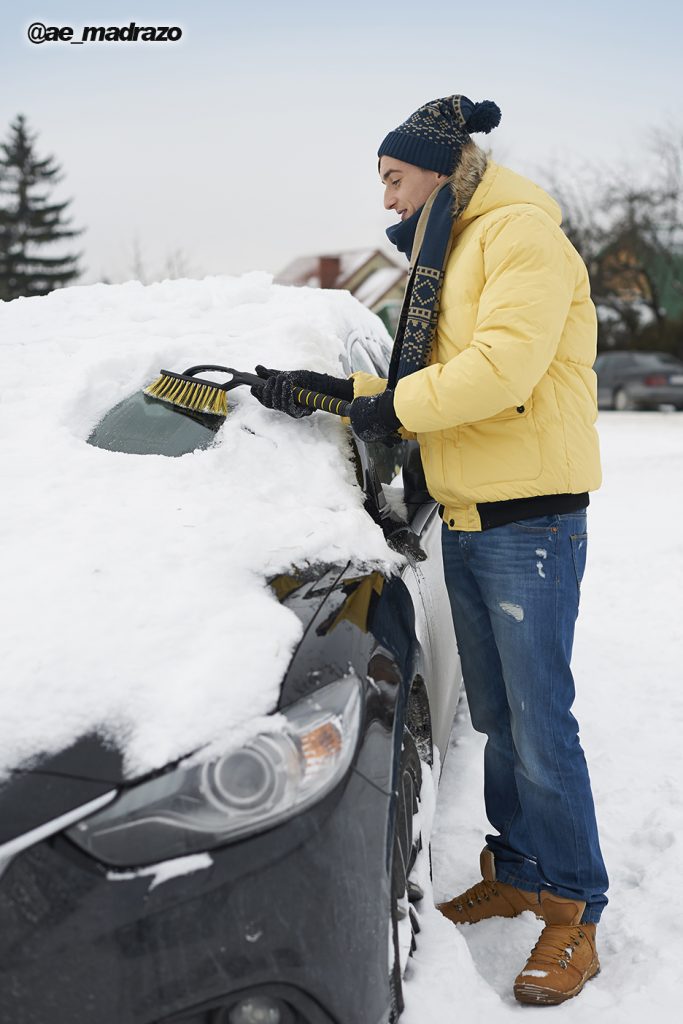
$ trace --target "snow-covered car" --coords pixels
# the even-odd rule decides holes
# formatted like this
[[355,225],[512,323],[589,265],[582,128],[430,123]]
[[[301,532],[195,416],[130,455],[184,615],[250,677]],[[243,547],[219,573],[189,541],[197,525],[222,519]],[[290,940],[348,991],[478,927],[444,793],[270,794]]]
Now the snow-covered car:
[[[0,1024],[377,1024],[398,1019],[402,1008],[402,978],[419,926],[419,902],[429,882],[428,838],[434,794],[460,690],[460,668],[442,571],[440,517],[424,486],[416,442],[391,447],[354,443],[346,425],[322,413],[297,422],[262,409],[244,388],[224,418],[191,413],[132,390],[112,342],[105,346],[116,388],[92,385],[104,354],[67,343],[82,324],[106,323],[105,335],[151,323],[138,345],[136,383],[168,338],[158,338],[175,314],[153,309],[177,298],[180,320],[206,308],[212,290],[203,281],[191,289],[74,289],[53,300],[33,300],[28,333],[42,338],[49,322],[53,360],[79,378],[44,413],[58,437],[42,466],[42,507],[20,510],[10,524],[34,539],[31,565],[42,566],[43,587],[16,587],[15,660],[4,667],[20,675],[13,695],[5,696],[0,785]],[[390,343],[380,324],[349,297],[280,288],[248,278],[246,284],[216,285],[223,340],[211,339],[209,357],[221,355],[257,361],[386,374]],[[288,357],[273,347],[278,334]],[[43,543],[31,527],[43,523]]]

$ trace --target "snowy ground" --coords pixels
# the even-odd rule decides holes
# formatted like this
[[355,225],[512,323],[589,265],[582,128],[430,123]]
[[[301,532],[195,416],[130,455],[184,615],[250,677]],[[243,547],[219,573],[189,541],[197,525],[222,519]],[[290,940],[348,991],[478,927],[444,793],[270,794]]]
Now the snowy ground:
[[[610,901],[598,931],[602,972],[578,998],[554,1009],[524,1008],[513,1000],[511,985],[542,928],[530,913],[511,921],[499,919],[457,929],[430,907],[422,913],[422,930],[406,988],[405,1024],[456,1022],[496,1024],[531,1014],[591,1024],[638,1024],[648,1018],[661,1024],[679,1020],[683,976],[683,940],[680,871],[683,854],[683,624],[681,616],[681,581],[683,577],[683,534],[680,527],[683,492],[683,414],[600,414],[604,473],[604,487],[592,497],[589,512],[589,555],[575,645],[576,711],[592,777],[603,850],[611,880]],[[448,898],[478,880],[478,857],[487,828],[482,797],[483,739],[472,730],[465,706],[458,719],[439,791],[432,842],[435,900]]]

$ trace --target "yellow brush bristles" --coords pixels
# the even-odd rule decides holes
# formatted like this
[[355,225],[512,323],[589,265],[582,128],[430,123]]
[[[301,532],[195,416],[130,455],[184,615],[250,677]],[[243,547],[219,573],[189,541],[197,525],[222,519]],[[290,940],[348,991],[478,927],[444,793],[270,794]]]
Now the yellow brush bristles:
[[144,393],[173,405],[197,412],[204,412],[224,417],[227,415],[227,394],[225,390],[219,387],[197,382],[193,382],[177,378],[168,374],[162,374],[145,389]]

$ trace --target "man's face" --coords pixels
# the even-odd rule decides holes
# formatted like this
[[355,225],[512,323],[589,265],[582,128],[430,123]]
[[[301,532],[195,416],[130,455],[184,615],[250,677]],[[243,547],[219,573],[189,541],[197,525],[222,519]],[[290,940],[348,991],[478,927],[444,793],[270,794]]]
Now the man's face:
[[417,211],[426,201],[434,190],[444,179],[445,175],[406,163],[384,154],[380,159],[379,166],[380,179],[385,187],[384,198],[384,209],[396,211],[401,220],[405,220]]

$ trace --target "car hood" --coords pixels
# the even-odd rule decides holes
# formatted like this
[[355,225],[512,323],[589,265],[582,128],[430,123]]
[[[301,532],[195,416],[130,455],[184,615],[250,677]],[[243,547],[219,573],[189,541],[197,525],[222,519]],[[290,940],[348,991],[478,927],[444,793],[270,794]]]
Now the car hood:
[[189,751],[240,733],[277,706],[282,680],[305,627],[289,605],[278,601],[266,581],[293,566],[370,564],[391,569],[399,561],[364,509],[364,496],[350,462],[347,428],[336,418],[320,413],[298,422],[264,409],[244,387],[236,389],[227,419],[209,442],[175,458],[93,447],[87,440],[107,413],[156,377],[161,366],[181,370],[201,359],[246,369],[256,365],[302,365],[337,373],[350,330],[385,336],[380,321],[348,295],[274,286],[267,274],[240,278],[70,289],[0,307],[0,365],[7,394],[18,399],[0,409],[6,443],[0,453],[0,475],[10,498],[4,507],[2,687],[0,691],[0,777],[35,760],[37,752],[55,756],[94,734],[121,752],[126,780],[163,768]]
[[[364,650],[371,641],[370,611],[383,586],[383,577],[377,571],[359,575],[348,565],[344,567],[313,566],[301,571],[276,575],[268,582],[278,601],[295,613],[301,624],[302,634],[272,710],[281,709],[345,674],[355,659],[354,646]],[[89,733],[57,753],[37,757],[31,763],[13,771],[0,784],[0,846],[73,812],[112,793],[123,785],[142,781],[150,773],[144,772],[132,775],[126,771],[122,751],[103,736]],[[188,756],[197,751],[188,748],[183,755]]]
[[[81,735],[76,741],[56,753],[36,754],[28,761],[11,771],[8,777],[0,781],[0,792],[22,777],[34,775],[44,779],[49,776],[103,783],[109,787],[137,782],[150,773],[144,770],[126,771],[123,752],[111,738],[95,733]],[[303,646],[317,648],[315,641],[306,640],[310,626],[322,613],[330,599],[334,608],[344,601],[344,567],[318,565],[273,576],[268,582],[271,591],[279,603],[295,613],[301,625],[302,636],[293,653],[299,654]],[[298,697],[282,696],[287,677],[286,672],[266,714]],[[187,747],[170,765],[193,753],[196,748]]]
[[4,844],[66,815],[115,790],[112,778],[121,778],[121,755],[96,736],[83,738],[58,755],[46,758],[44,762],[45,771],[35,769],[12,772],[0,785],[0,862]]

